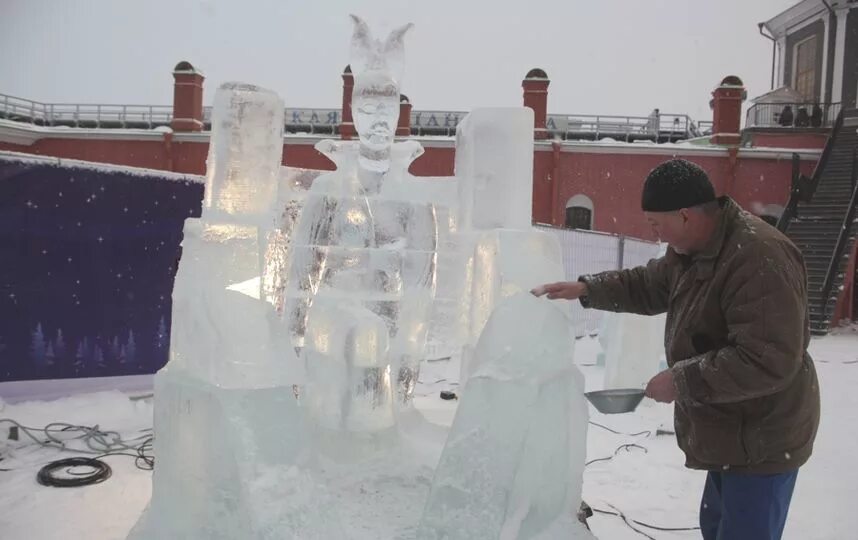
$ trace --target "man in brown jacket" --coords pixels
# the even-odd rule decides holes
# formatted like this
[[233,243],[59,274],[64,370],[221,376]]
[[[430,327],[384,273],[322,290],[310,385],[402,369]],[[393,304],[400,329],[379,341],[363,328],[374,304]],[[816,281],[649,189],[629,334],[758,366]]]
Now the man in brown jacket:
[[659,238],[670,245],[666,255],[642,267],[581,277],[579,281],[547,284],[532,291],[550,298],[578,299],[587,308],[652,315],[666,312],[665,345],[669,368],[655,376],[646,387],[647,396],[663,403],[674,402],[675,433],[689,468],[709,471],[699,512],[704,540],[780,540],[799,467],[809,459],[818,426],[820,408],[817,376],[807,348],[809,342],[806,273],[801,253],[783,234],[742,209],[728,197],[717,199],[706,173],[696,165],[679,159],[663,163],[648,175],[643,189],[642,208]]

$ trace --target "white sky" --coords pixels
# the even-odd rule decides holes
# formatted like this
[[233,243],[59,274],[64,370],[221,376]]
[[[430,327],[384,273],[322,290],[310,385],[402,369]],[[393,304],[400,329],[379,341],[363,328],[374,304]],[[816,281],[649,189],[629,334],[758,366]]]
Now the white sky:
[[207,75],[205,101],[209,105],[217,84],[231,79],[262,85],[279,92],[289,107],[340,107],[342,90],[340,72],[348,62],[352,12],[367,18],[378,35],[406,21],[416,25],[406,39],[406,75],[402,89],[417,109],[466,110],[479,106],[512,106],[521,104],[521,80],[530,68],[542,67],[550,76],[549,113],[645,115],[657,106],[663,113],[687,113],[696,119],[710,119],[709,94],[724,75],[737,74],[745,81],[751,98],[770,88],[772,44],[758,33],[757,23],[769,19],[798,1],[785,0],[352,0],[0,0],[0,92],[45,102],[151,104],[172,103],[172,68],[179,60],[188,60]]

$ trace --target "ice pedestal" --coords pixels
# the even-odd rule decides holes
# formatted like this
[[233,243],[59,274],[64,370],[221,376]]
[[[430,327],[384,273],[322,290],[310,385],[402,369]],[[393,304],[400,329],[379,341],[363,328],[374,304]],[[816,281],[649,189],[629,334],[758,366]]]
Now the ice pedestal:
[[611,313],[606,316],[599,338],[603,348],[605,366],[604,389],[635,388],[643,388],[658,371],[664,354],[664,343],[665,315],[647,316],[625,313]]
[[[418,531],[418,540],[508,540],[534,538],[550,529],[554,522],[574,516],[580,504],[588,418],[582,375],[573,363],[574,340],[567,316],[549,301],[521,293],[501,302],[489,318],[475,351],[474,372],[469,380],[436,472],[431,491]],[[591,538],[582,526],[573,524],[556,538]]]
[[155,444],[156,462],[151,503],[129,536],[130,540],[158,540],[163,539],[208,540],[311,538],[320,540],[345,537],[335,515],[327,511],[326,496],[312,481],[305,481],[294,466],[306,450],[306,426],[291,387],[247,388],[225,389],[169,369],[158,373],[155,378]]

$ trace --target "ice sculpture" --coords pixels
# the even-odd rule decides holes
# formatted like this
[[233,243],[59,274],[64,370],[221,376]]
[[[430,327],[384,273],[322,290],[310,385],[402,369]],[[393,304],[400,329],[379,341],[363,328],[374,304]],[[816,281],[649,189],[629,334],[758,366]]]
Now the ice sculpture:
[[402,70],[403,37],[411,24],[393,31],[384,43],[373,39],[365,22],[354,16],[355,28],[352,44],[352,69],[355,81],[352,104],[359,141],[322,141],[316,146],[337,165],[337,170],[318,178],[307,196],[292,238],[287,288],[287,320],[307,366],[306,400],[319,425],[334,430],[362,433],[380,432],[395,426],[395,407],[410,405],[423,353],[434,292],[437,242],[437,222],[434,204],[409,195],[407,168],[423,151],[417,142],[393,143],[399,112],[399,87]]
[[[216,94],[203,215],[187,221],[175,290],[170,363],[156,375],[155,426],[156,463],[151,504],[132,531],[130,539],[397,539],[471,538],[495,540],[590,538],[574,517],[580,500],[587,418],[581,376],[572,362],[574,339],[560,306],[527,294],[532,287],[564,276],[557,239],[530,228],[534,118],[530,108],[474,110],[457,131],[456,177],[418,180],[407,169],[424,151],[417,141],[395,142],[406,24],[381,43],[356,16],[351,63],[356,83],[352,102],[358,141],[320,141],[316,147],[336,164],[335,172],[302,171],[302,192],[284,193],[293,180],[279,183],[284,105],[274,93],[249,85],[225,84]],[[467,383],[452,432],[442,450],[445,428],[429,425],[410,405],[439,288],[450,337],[457,328],[474,376]]]
[[[487,322],[476,347],[473,373],[469,380],[435,475],[432,489],[418,532],[418,540],[486,540],[535,538],[557,522],[574,515],[580,504],[588,415],[583,393],[583,377],[573,362],[571,345],[574,339],[567,316],[552,302],[522,292],[500,302]],[[592,538],[580,523],[567,523],[562,539]]]
[[[216,93],[205,196],[201,218],[185,221],[183,254],[174,285],[170,361],[155,377],[155,449],[157,458],[151,503],[129,537],[142,540],[165,538],[208,539],[261,538],[271,515],[259,514],[271,497],[270,488],[257,481],[262,471],[275,476],[291,466],[304,450],[304,420],[291,388],[304,381],[289,339],[271,304],[261,297],[261,284],[247,295],[233,289],[266,275],[267,238],[275,226],[278,177],[282,152],[283,103],[275,93],[250,85],[230,83],[221,86]],[[300,522],[300,509],[291,508],[276,515],[277,522]]]

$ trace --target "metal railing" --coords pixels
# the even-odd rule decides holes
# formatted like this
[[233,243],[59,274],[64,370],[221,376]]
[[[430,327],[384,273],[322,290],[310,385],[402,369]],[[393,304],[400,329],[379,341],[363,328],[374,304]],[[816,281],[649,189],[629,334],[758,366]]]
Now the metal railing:
[[697,121],[697,127],[700,133],[700,136],[706,136],[711,135],[714,127],[714,122],[710,120],[708,121]]
[[840,102],[816,104],[810,103],[759,103],[750,107],[746,115],[746,128],[829,128],[834,125],[842,108]]
[[823,171],[837,140],[838,134],[843,124],[843,112],[841,109],[831,129],[831,134],[810,178],[800,174],[798,167],[799,161],[798,154],[793,153],[793,167],[790,198],[777,224],[777,228],[782,232],[786,231],[790,222],[798,216],[798,202],[809,201],[818,185]]
[[169,124],[172,117],[172,106],[140,105],[73,104],[57,103],[44,103],[8,95],[0,94],[0,118],[24,122],[42,126],[103,127],[118,127],[122,128],[133,127],[151,128]]
[[[150,128],[170,125],[173,114],[172,106],[44,103],[8,95],[0,94],[0,118],[44,126],[63,126],[93,128]],[[565,139],[586,138],[596,140],[612,138],[629,142],[642,139],[660,142],[681,140],[705,135],[708,122],[695,122],[686,114],[653,113],[648,116],[592,115],[548,115],[546,128],[553,136]],[[342,110],[330,108],[286,108],[285,113],[285,130],[290,133],[333,134],[338,132],[342,119]],[[457,126],[468,113],[463,111],[415,110],[411,112],[410,127],[412,135],[455,136]],[[211,124],[212,109],[208,106],[203,108],[203,124],[208,128]]]
[[549,115],[547,125],[550,132],[565,139],[585,137],[598,140],[608,138],[630,142],[635,140],[672,141],[703,136],[704,132],[688,115],[682,114],[659,113],[646,116],[588,115]]
[[851,176],[852,194],[850,199],[850,203],[840,229],[837,242],[831,258],[822,288],[821,301],[821,306],[823,311],[829,299],[838,270],[847,245],[847,242],[852,232],[856,215],[856,209],[858,209],[858,149],[854,149],[853,154]]

